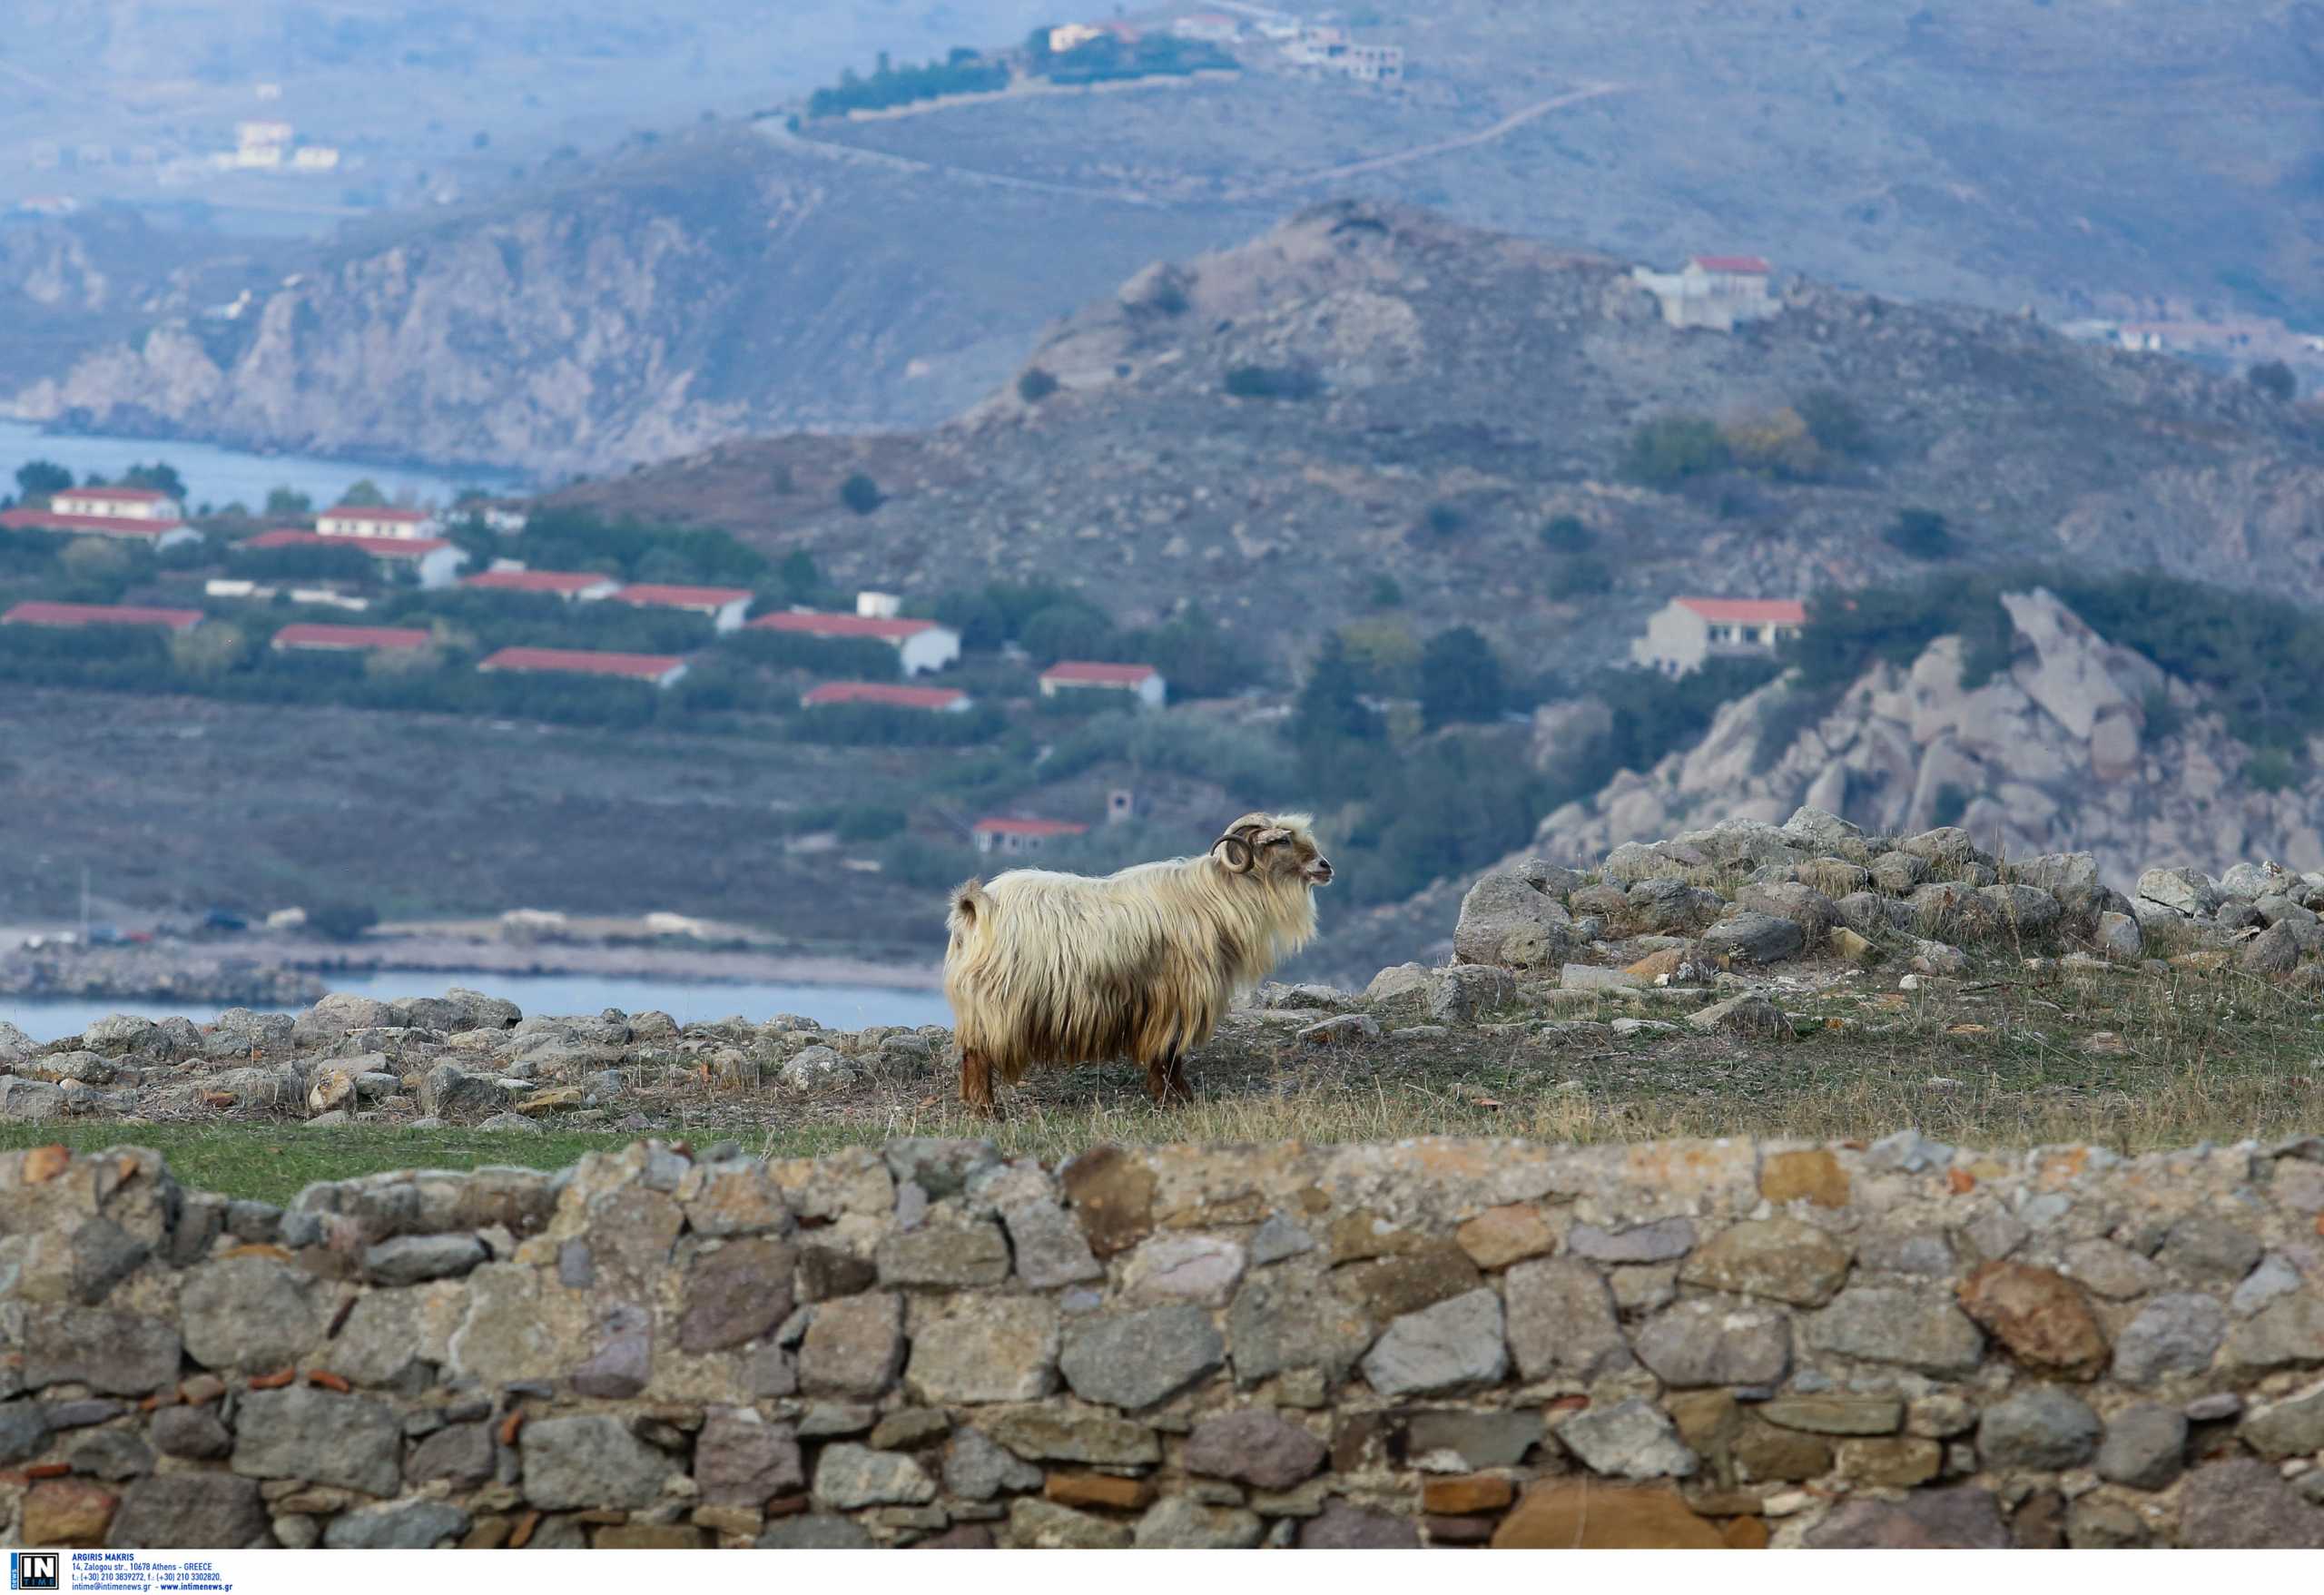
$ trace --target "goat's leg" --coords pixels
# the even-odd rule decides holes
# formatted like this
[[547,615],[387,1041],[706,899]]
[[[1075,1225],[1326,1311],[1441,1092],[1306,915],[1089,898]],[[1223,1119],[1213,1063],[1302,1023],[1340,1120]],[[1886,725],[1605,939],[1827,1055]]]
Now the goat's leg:
[[960,1090],[962,1101],[971,1113],[995,1118],[1005,1117],[996,1098],[990,1061],[978,1051],[964,1049],[961,1056]]
[[1192,1101],[1192,1091],[1184,1071],[1183,1056],[1175,1050],[1147,1063],[1147,1092],[1156,1106],[1185,1106]]

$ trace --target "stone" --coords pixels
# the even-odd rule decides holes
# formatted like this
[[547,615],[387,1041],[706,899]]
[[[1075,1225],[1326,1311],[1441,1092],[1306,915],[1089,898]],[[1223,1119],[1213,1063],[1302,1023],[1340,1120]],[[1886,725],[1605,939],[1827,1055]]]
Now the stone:
[[1915,1437],[1867,1438],[1843,1439],[1837,1446],[1837,1470],[1840,1477],[1854,1486],[1907,1490],[1935,1478],[1943,1471],[1944,1448],[1937,1441]]
[[1483,1412],[1447,1410],[1413,1413],[1405,1428],[1405,1451],[1414,1459],[1450,1454],[1463,1470],[1517,1466],[1547,1433],[1545,1423],[1538,1411]]
[[1975,1372],[1984,1346],[1982,1333],[1948,1300],[1908,1288],[1858,1285],[1845,1290],[1826,1307],[1807,1318],[1804,1331],[1809,1346],[1818,1351],[1910,1368],[1936,1376],[1959,1376]]
[[1680,1440],[1668,1416],[1651,1403],[1634,1396],[1604,1407],[1592,1407],[1574,1414],[1555,1431],[1561,1443],[1595,1473],[1635,1480],[1669,1476],[1689,1477],[1699,1469],[1699,1458]]
[[0,1073],[0,1120],[25,1122],[44,1121],[63,1117],[65,1111],[65,1097],[62,1087],[44,1082],[37,1082]]
[[694,1451],[694,1476],[701,1501],[711,1506],[758,1506],[771,1497],[797,1492],[806,1482],[795,1432],[788,1425],[767,1422],[751,1408],[720,1408],[707,1414]]
[[1697,1232],[1692,1220],[1681,1217],[1666,1219],[1610,1231],[1594,1224],[1575,1224],[1567,1236],[1567,1250],[1571,1255],[1610,1264],[1644,1264],[1674,1261],[1686,1255],[1697,1245]]
[[1400,1395],[1451,1389],[1469,1384],[1498,1381],[1505,1374],[1509,1363],[1501,1299],[1489,1288],[1482,1288],[1394,1319],[1362,1362],[1366,1381],[1382,1395]]
[[[231,1450],[232,1435],[208,1407],[175,1405],[162,1408],[154,1413],[149,1431],[154,1448],[163,1454],[186,1460],[205,1461],[225,1456]],[[0,1446],[0,1460],[5,1460],[5,1446]]]
[[842,1442],[823,1446],[814,1472],[813,1495],[824,1506],[851,1511],[877,1504],[920,1504],[934,1500],[938,1487],[912,1457],[901,1453],[877,1452],[859,1444]]
[[2246,1317],[2255,1314],[2274,1301],[2300,1288],[2302,1277],[2288,1258],[2279,1254],[2269,1255],[2238,1285],[2229,1299],[2230,1312]]
[[681,1290],[685,1306],[680,1319],[678,1337],[681,1350],[694,1354],[736,1347],[768,1334],[785,1319],[792,1310],[792,1283],[795,1252],[788,1243],[770,1236],[729,1239],[714,1250],[699,1253],[688,1269]]
[[1052,1472],[1045,1478],[1043,1498],[1064,1506],[1128,1511],[1143,1509],[1154,1500],[1155,1487],[1152,1481],[1091,1472]]
[[2066,1246],[2060,1272],[2082,1284],[2090,1293],[2110,1300],[2128,1300],[2149,1293],[2164,1284],[2163,1272],[2144,1256],[2108,1240],[2093,1239],[2075,1242]]
[[819,1044],[807,1046],[780,1065],[776,1075],[784,1088],[801,1093],[842,1089],[854,1084],[861,1076],[856,1068],[830,1047]]
[[96,1309],[32,1311],[26,1322],[22,1377],[25,1387],[36,1390],[51,1384],[78,1381],[105,1394],[141,1395],[174,1383],[180,1373],[182,1344],[178,1332],[167,1323],[140,1314]]
[[1137,1304],[1186,1301],[1214,1307],[1226,1305],[1244,1273],[1248,1259],[1243,1246],[1230,1239],[1196,1234],[1166,1233],[1143,1241],[1131,1252],[1123,1268],[1122,1290],[1126,1299]]
[[1456,1242],[1478,1267],[1491,1269],[1552,1251],[1556,1243],[1555,1236],[1537,1207],[1527,1205],[1512,1205],[1492,1208],[1462,1224],[1456,1233]]
[[321,1341],[328,1308],[319,1295],[313,1276],[290,1265],[263,1255],[245,1255],[203,1265],[188,1272],[180,1293],[180,1329],[187,1354],[205,1367],[266,1373],[295,1363]]
[[1333,1383],[1343,1378],[1373,1341],[1374,1325],[1363,1312],[1323,1282],[1283,1271],[1248,1276],[1238,1290],[1226,1315],[1227,1344],[1236,1383],[1246,1385],[1299,1369],[1320,1369]]
[[1817,1549],[1934,1550],[1974,1549],[2002,1550],[2013,1548],[2012,1539],[1990,1492],[1966,1485],[1945,1489],[1913,1491],[1896,1501],[1858,1499],[1837,1506],[1806,1533],[1805,1544]]
[[1483,873],[1462,898],[1453,939],[1453,956],[1462,963],[1496,965],[1528,970],[1542,968],[1562,956],[1571,940],[1571,916],[1566,908],[1539,884],[1515,869],[1496,869]]
[[1598,1551],[1723,1549],[1727,1543],[1714,1523],[1692,1511],[1676,1492],[1668,1487],[1609,1487],[1593,1481],[1542,1482],[1531,1486],[1494,1532],[1490,1542],[1496,1549]]
[[447,1501],[425,1500],[408,1500],[360,1508],[336,1515],[324,1529],[321,1542],[326,1548],[369,1550],[424,1550],[450,1544],[468,1532],[471,1521],[468,1512]]
[[2020,1391],[1984,1411],[1975,1434],[1979,1454],[1988,1470],[2026,1469],[2056,1472],[2079,1466],[2090,1460],[2100,1440],[2101,1425],[2097,1415],[2081,1400],[2057,1386],[2038,1386]]
[[1083,1281],[1102,1279],[1105,1275],[1078,1225],[1054,1201],[1044,1198],[1019,1203],[1003,1210],[1002,1216],[1008,1231],[1019,1277],[1034,1289],[1049,1289]]
[[1114,1521],[1041,1499],[1022,1497],[1009,1503],[1009,1542],[1017,1549],[1096,1550],[1128,1548],[1132,1542],[1132,1530]]
[[1283,1214],[1278,1213],[1270,1216],[1253,1236],[1249,1244],[1248,1257],[1251,1265],[1261,1266],[1313,1250],[1317,1243],[1305,1230]]
[[75,1478],[54,1478],[34,1482],[23,1499],[19,1526],[23,1544],[37,1547],[88,1547],[102,1544],[119,1501],[114,1492],[91,1481]]
[[1777,1397],[1754,1406],[1754,1414],[1766,1422],[1794,1430],[1843,1436],[1877,1436],[1896,1433],[1905,1420],[1904,1403],[1894,1396],[1808,1394]]
[[412,1448],[404,1466],[407,1482],[420,1486],[439,1479],[449,1482],[456,1489],[470,1488],[492,1479],[496,1464],[496,1451],[490,1424],[479,1422],[452,1423],[425,1437]]
[[1295,1033],[1295,1039],[1310,1046],[1360,1045],[1379,1040],[1383,1033],[1378,1021],[1367,1014],[1352,1013],[1335,1016],[1304,1026]]
[[1077,1320],[1068,1325],[1058,1365],[1068,1386],[1082,1399],[1134,1410],[1162,1401],[1219,1368],[1226,1361],[1226,1342],[1206,1311],[1189,1302]]
[[1430,1513],[1461,1515],[1497,1511],[1508,1506],[1514,1498],[1514,1486],[1507,1477],[1484,1474],[1423,1481],[1422,1492],[1422,1509]]
[[641,1393],[652,1377],[652,1316],[643,1307],[625,1302],[606,1303],[597,1316],[596,1349],[572,1371],[571,1383],[576,1393],[603,1399],[625,1399]]
[[1246,1550],[1258,1546],[1265,1526],[1256,1513],[1236,1507],[1200,1504],[1181,1496],[1170,1496],[1154,1503],[1140,1519],[1133,1533],[1133,1545],[1143,1549]]
[[238,1403],[231,1464],[235,1472],[256,1478],[291,1478],[346,1488],[381,1497],[395,1495],[401,1482],[401,1423],[396,1410],[376,1401],[309,1386],[293,1385],[276,1390],[245,1392]]
[[872,1432],[869,1442],[875,1450],[909,1450],[942,1439],[951,1431],[949,1415],[940,1410],[908,1408],[882,1417]]
[[1986,905],[2001,934],[2023,937],[2043,937],[2056,930],[2065,914],[2057,898],[2036,886],[2013,883],[1991,885],[1979,889],[1977,895]]
[[990,1437],[1027,1460],[1070,1462],[1102,1467],[1139,1467],[1159,1462],[1162,1452],[1153,1428],[1099,1409],[1066,1407],[1018,1407],[995,1414],[987,1425]]
[[268,1531],[270,1520],[257,1480],[223,1472],[194,1472],[156,1475],[137,1481],[125,1488],[107,1530],[106,1543],[115,1549],[148,1550],[240,1548],[253,1543]]
[[1559,984],[1566,990],[1628,990],[1639,989],[1646,983],[1641,978],[1626,970],[1570,961],[1562,966]]
[[1681,1283],[1815,1307],[1831,1300],[1846,1278],[1851,1261],[1848,1250],[1824,1232],[1800,1220],[1779,1217],[1745,1222],[1730,1226],[1694,1251],[1679,1272]]
[[1234,1480],[1268,1491],[1285,1491],[1318,1472],[1328,1454],[1324,1444],[1307,1430],[1265,1409],[1250,1407],[1206,1419],[1195,1427],[1183,1453],[1183,1464],[1189,1472]]
[[872,1548],[874,1543],[867,1531],[852,1519],[830,1513],[808,1512],[783,1518],[766,1527],[753,1542],[755,1548],[764,1550],[852,1550]]
[[905,1383],[920,1402],[935,1404],[1037,1400],[1054,1390],[1059,1359],[1059,1324],[1056,1308],[1047,1298],[963,1296],[947,1303],[912,1333]]
[[2207,1463],[2190,1473],[2180,1496],[2181,1538],[2188,1547],[2200,1550],[2324,1549],[2324,1509],[2306,1501],[2268,1464],[2252,1459],[2238,1458]]
[[1509,970],[1495,967],[1457,965],[1431,972],[1424,991],[1424,1012],[1431,1021],[1446,1024],[1468,1024],[1512,1006],[1516,998],[1516,982]]
[[490,1255],[481,1240],[472,1234],[397,1236],[367,1249],[364,1258],[364,1269],[373,1283],[390,1286],[412,1285],[433,1279],[463,1275]]
[[1818,1149],[1770,1153],[1762,1159],[1759,1181],[1760,1194],[1766,1200],[1781,1204],[1801,1199],[1825,1208],[1845,1208],[1850,1200],[1851,1178],[1829,1150]]
[[800,1387],[810,1396],[868,1400],[885,1393],[901,1367],[904,1348],[902,1301],[892,1293],[869,1293],[821,1303],[815,1310],[799,1350]]
[[938,1285],[959,1286],[997,1285],[1007,1279],[1011,1264],[1008,1245],[999,1225],[988,1222],[960,1225],[929,1225],[914,1230],[892,1232],[881,1239],[875,1253],[880,1280],[885,1285]]
[[1561,1376],[1586,1380],[1632,1366],[1631,1354],[1620,1326],[1608,1286],[1597,1270],[1573,1258],[1534,1260],[1512,1267],[1504,1277],[1508,1341],[1522,1378],[1530,1381]]
[[1784,1380],[1790,1364],[1789,1320],[1779,1311],[1704,1299],[1681,1302],[1654,1317],[1639,1331],[1633,1342],[1636,1358],[1667,1385],[1680,1388],[1721,1385],[1777,1385]]
[[2138,921],[2133,915],[2110,911],[2098,915],[2095,940],[2101,951],[2112,958],[2127,960],[2139,959],[2143,950],[2143,938]]
[[1784,1429],[1759,1421],[1756,1416],[1746,1416],[1727,1447],[1742,1480],[1757,1482],[1798,1482],[1821,1477],[1834,1466],[1834,1443],[1822,1435]]
[[2324,1384],[2317,1384],[2285,1399],[2253,1407],[2243,1418],[2237,1433],[2260,1455],[2272,1461],[2324,1452]]
[[866,1291],[877,1283],[877,1268],[869,1261],[831,1245],[803,1245],[796,1276],[800,1299],[812,1304]]
[[2260,1263],[2263,1250],[2260,1242],[2246,1230],[2208,1215],[2195,1215],[2177,1221],[2168,1231],[2155,1260],[2167,1270],[2175,1271],[2199,1282],[2237,1283]]
[[2212,1297],[2192,1294],[2173,1294],[2152,1298],[2116,1336],[2112,1373],[2115,1379],[2132,1385],[2145,1385],[2171,1376],[2202,1373],[2209,1368],[2225,1336],[2227,1321],[2224,1310]]
[[1748,908],[1711,926],[1701,937],[1705,948],[1712,956],[1751,964],[1769,964],[1799,955],[1807,940],[1798,922]]
[[1334,1287],[1359,1305],[1372,1321],[1384,1322],[1477,1289],[1484,1282],[1475,1265],[1454,1241],[1429,1238],[1396,1254],[1359,1262],[1335,1271]]
[[1738,891],[1734,900],[1743,910],[1789,921],[1799,928],[1806,948],[1817,947],[1837,920],[1837,907],[1829,896],[1802,881],[1780,881],[1747,884]]
[[2280,1296],[2233,1329],[2227,1339],[2223,1360],[2232,1368],[2253,1372],[2292,1367],[2311,1367],[2324,1363],[2324,1298],[2308,1295]]
[[2053,1270],[2009,1262],[1994,1262],[1980,1266],[1962,1284],[1957,1297],[1967,1314],[2004,1344],[2027,1369],[2082,1379],[2094,1378],[2106,1364],[2110,1353],[2106,1338],[2085,1298],[2074,1285]]
[[423,1075],[418,1095],[421,1114],[451,1121],[476,1119],[507,1111],[516,1093],[499,1078],[470,1072],[450,1062],[438,1063]]
[[660,1499],[665,1482],[678,1471],[676,1463],[665,1453],[638,1439],[619,1417],[598,1413],[533,1420],[523,1426],[518,1434],[524,1497],[532,1506],[550,1510],[597,1508],[638,1509]]
[[2183,1466],[2189,1423],[2180,1412],[2158,1405],[2140,1404],[2117,1412],[2108,1421],[2094,1461],[2098,1477],[2109,1482],[2147,1491],[2165,1489],[2179,1477]]
[[2161,906],[2184,917],[2200,918],[2209,916],[2220,907],[2223,899],[2217,886],[2208,876],[2191,869],[2148,869],[2138,878],[2132,895],[2142,901]]
[[1406,1520],[1359,1508],[1334,1497],[1319,1514],[1303,1522],[1297,1532],[1297,1545],[1303,1549],[1338,1550],[1414,1549],[1420,1544],[1417,1530]]
[[947,1445],[942,1469],[943,1488],[950,1494],[970,1501],[987,1501],[1003,1491],[1018,1492],[1035,1488],[1042,1482],[1040,1470],[1022,1461],[976,1429],[956,1429]]

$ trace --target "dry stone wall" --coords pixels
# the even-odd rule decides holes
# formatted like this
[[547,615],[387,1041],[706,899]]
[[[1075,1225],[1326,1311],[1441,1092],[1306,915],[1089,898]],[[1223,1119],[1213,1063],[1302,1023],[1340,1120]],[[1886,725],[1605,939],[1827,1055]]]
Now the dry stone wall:
[[979,1142],[909,1140],[803,1161],[696,1160],[685,1147],[646,1141],[562,1171],[404,1172],[309,1187],[287,1210],[182,1190],[150,1150],[0,1155],[0,1538],[34,1545],[379,1547],[2324,1546],[2324,1137],[2120,1159],[2091,1147],[1986,1156],[1904,1133],[1864,1147],[1709,1141],[1571,1148],[1505,1141],[1090,1151],[1054,1172]]

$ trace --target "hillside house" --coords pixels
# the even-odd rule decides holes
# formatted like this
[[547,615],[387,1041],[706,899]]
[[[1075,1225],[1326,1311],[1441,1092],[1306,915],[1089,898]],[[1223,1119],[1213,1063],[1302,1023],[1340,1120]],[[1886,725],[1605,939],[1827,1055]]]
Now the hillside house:
[[566,650],[528,647],[509,647],[499,650],[478,664],[478,672],[567,674],[613,678],[646,683],[665,689],[683,678],[688,669],[684,659],[675,656],[650,655],[606,651]]
[[269,647],[277,652],[361,652],[415,653],[427,649],[433,642],[432,634],[426,629],[297,623],[281,626],[271,638]]
[[826,639],[866,639],[882,642],[897,649],[904,674],[931,674],[957,661],[961,648],[959,632],[926,619],[888,618],[807,611],[796,611],[766,615],[746,622],[743,629],[762,629]]
[[279,528],[245,539],[239,546],[253,549],[296,547],[352,547],[370,556],[384,575],[409,572],[420,588],[434,589],[452,586],[468,555],[445,539],[364,537]]
[[1108,30],[1100,25],[1074,23],[1053,26],[1048,33],[1048,47],[1051,54],[1065,54],[1106,35]]
[[1693,256],[1682,270],[1675,273],[1658,273],[1643,266],[1633,269],[1632,279],[1658,298],[1665,323],[1676,327],[1705,327],[1730,332],[1738,323],[1767,319],[1781,312],[1781,303],[1770,295],[1771,267],[1761,256]]
[[940,713],[961,713],[972,706],[967,694],[956,689],[861,682],[822,683],[803,694],[800,704],[806,709],[852,704],[862,704]]
[[49,508],[58,515],[146,521],[178,522],[185,518],[182,502],[158,490],[131,487],[93,487],[63,490],[50,496]]
[[0,615],[0,625],[20,625],[58,628],[111,627],[159,628],[176,634],[191,631],[206,618],[200,610],[126,606],[108,606],[43,601],[23,601]]
[[70,514],[51,510],[20,509],[0,512],[0,528],[52,532],[77,536],[94,536],[144,544],[156,550],[201,540],[201,534],[181,521],[134,516]]
[[1781,644],[1798,635],[1807,622],[1804,604],[1797,600],[1780,600],[1678,597],[1649,617],[1646,635],[1631,643],[1632,663],[1673,678],[1689,674],[1713,656],[1773,655]]
[[1085,834],[1090,827],[1083,823],[1050,820],[992,817],[977,821],[971,830],[977,852],[986,854],[1019,855],[1041,852],[1053,841]]
[[611,601],[635,606],[668,609],[702,615],[713,621],[714,633],[724,634],[740,628],[755,596],[751,589],[633,583],[620,587],[611,596]]
[[1066,691],[1091,690],[1124,693],[1134,698],[1142,709],[1160,709],[1167,699],[1167,684],[1158,671],[1150,665],[1122,665],[1066,660],[1054,665],[1039,678],[1041,696],[1052,698]]
[[862,617],[882,619],[894,619],[901,615],[901,596],[896,594],[872,590],[859,591],[856,599],[856,614]]
[[1403,82],[1405,54],[1400,46],[1355,44],[1344,27],[1306,25],[1285,45],[1284,58],[1290,65],[1313,69],[1370,84],[1392,84]]
[[315,530],[320,535],[333,537],[425,539],[438,537],[443,529],[440,522],[430,513],[420,509],[382,506],[340,506],[323,512],[318,518]]
[[507,568],[489,570],[461,578],[459,585],[467,589],[547,596],[568,602],[608,599],[620,590],[622,584],[615,578],[590,573]]

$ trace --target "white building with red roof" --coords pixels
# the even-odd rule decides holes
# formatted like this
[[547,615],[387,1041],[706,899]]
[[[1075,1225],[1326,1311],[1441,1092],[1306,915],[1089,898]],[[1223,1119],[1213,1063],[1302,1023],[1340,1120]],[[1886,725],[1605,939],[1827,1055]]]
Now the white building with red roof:
[[64,489],[50,495],[49,508],[61,515],[152,521],[178,522],[185,518],[182,502],[159,490],[134,487],[89,487]]
[[957,661],[960,651],[960,633],[931,620],[873,616],[822,612],[796,611],[763,616],[747,622],[742,629],[759,630],[831,640],[859,639],[882,642],[897,649],[904,674],[931,674]]
[[1674,677],[1691,673],[1713,656],[1773,656],[1782,644],[1799,635],[1807,621],[1803,602],[1788,599],[1742,599],[1686,596],[1675,598],[1649,617],[1646,635],[1631,643],[1632,663]]
[[63,628],[107,627],[158,628],[175,633],[191,631],[206,618],[201,610],[127,606],[108,606],[43,601],[25,601],[0,614],[0,625],[21,625]]
[[363,652],[410,653],[427,649],[434,640],[431,633],[426,629],[310,623],[295,623],[280,627],[269,644],[273,651]]
[[1633,269],[1632,279],[1658,298],[1665,322],[1675,327],[1704,327],[1728,332],[1738,323],[1766,319],[1779,313],[1783,305],[1770,292],[1772,271],[1768,261],[1755,254],[1694,255],[1678,273],[1659,273],[1643,266]]
[[963,713],[972,705],[968,694],[956,689],[863,682],[833,682],[820,684],[802,695],[802,707],[809,709],[839,705],[862,704],[941,713]]
[[317,519],[316,531],[332,537],[426,539],[438,537],[444,527],[429,511],[387,506],[356,506],[341,504],[323,512]]
[[275,528],[244,540],[239,546],[257,550],[299,547],[353,548],[370,556],[378,566],[387,572],[409,571],[419,587],[432,589],[451,586],[468,555],[446,539],[366,537],[307,531],[296,528]]
[[725,634],[740,628],[755,596],[751,589],[659,584],[631,584],[620,587],[610,596],[612,601],[636,606],[670,609],[703,615],[712,620],[715,633]]
[[684,677],[687,667],[683,657],[601,651],[568,650],[508,646],[478,662],[479,672],[534,673],[593,676],[644,682],[665,689]]
[[1008,817],[989,817],[976,822],[971,832],[978,852],[1013,855],[1039,852],[1053,842],[1087,833],[1090,827],[1083,823],[1051,820]]
[[202,540],[199,532],[182,521],[138,516],[66,513],[54,509],[21,508],[0,512],[0,528],[49,532],[74,536],[95,536],[142,544],[158,549]]
[[1142,708],[1160,709],[1167,700],[1167,683],[1158,671],[1151,665],[1069,661],[1060,661],[1043,673],[1039,681],[1042,696],[1054,698],[1061,692],[1086,690],[1118,692],[1131,695]]
[[496,568],[461,578],[459,585],[468,589],[552,596],[566,602],[599,600],[611,597],[622,587],[617,578],[592,573],[509,568]]

